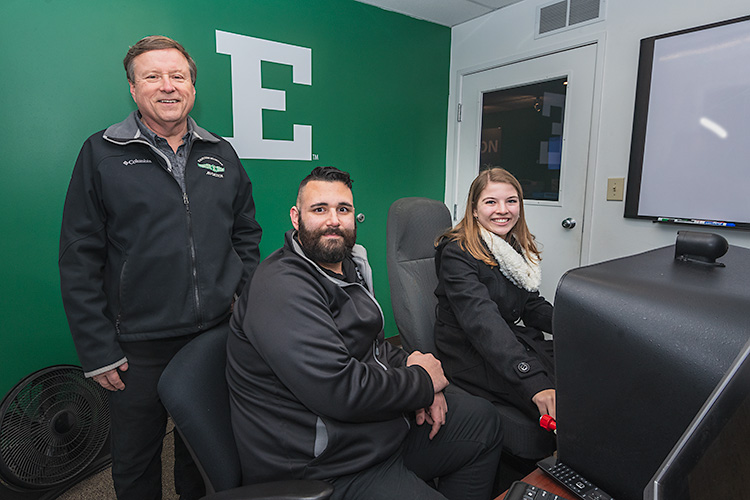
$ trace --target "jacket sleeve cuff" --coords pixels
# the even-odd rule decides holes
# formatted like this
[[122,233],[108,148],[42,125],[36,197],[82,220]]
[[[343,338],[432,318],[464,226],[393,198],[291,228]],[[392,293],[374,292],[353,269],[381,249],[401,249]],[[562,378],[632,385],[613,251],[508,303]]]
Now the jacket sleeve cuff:
[[84,373],[85,378],[90,378],[114,369],[120,366],[128,361],[126,357],[121,358],[123,359],[104,367],[102,367],[92,371]]
[[551,381],[544,373],[539,373],[523,382],[524,384],[522,390],[529,402],[538,393],[544,390],[551,389],[555,389],[555,385]]
[[419,365],[412,365],[407,368],[410,369],[415,369],[422,374],[420,376],[423,380],[420,389],[421,394],[419,398],[420,404],[416,408],[425,408],[431,405],[434,400],[435,394],[432,380],[426,369]]

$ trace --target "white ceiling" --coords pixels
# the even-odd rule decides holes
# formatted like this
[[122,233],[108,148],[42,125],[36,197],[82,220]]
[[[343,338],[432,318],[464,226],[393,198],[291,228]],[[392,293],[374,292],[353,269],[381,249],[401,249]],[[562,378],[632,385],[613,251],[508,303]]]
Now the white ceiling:
[[383,9],[407,15],[416,18],[433,22],[442,25],[450,27],[478,17],[511,4],[517,3],[522,0],[357,0],[357,1],[379,7]]

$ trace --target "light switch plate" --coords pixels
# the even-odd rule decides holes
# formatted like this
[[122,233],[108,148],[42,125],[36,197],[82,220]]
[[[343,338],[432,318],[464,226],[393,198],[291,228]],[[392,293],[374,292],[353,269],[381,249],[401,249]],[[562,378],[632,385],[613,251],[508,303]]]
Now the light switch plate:
[[624,198],[624,178],[608,178],[607,191],[607,201],[622,201]]

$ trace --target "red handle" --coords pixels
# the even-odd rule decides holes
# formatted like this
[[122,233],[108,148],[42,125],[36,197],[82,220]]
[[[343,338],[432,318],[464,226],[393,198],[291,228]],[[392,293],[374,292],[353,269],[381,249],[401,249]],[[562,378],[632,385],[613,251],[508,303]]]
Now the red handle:
[[541,427],[548,431],[556,431],[556,421],[549,415],[546,414],[540,417],[539,423]]

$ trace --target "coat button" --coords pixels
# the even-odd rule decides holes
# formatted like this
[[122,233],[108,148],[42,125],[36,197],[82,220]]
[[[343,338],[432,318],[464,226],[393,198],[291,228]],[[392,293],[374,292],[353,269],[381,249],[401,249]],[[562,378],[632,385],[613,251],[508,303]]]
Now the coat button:
[[520,362],[517,367],[518,369],[521,373],[525,373],[529,372],[530,368],[529,364],[525,362]]

